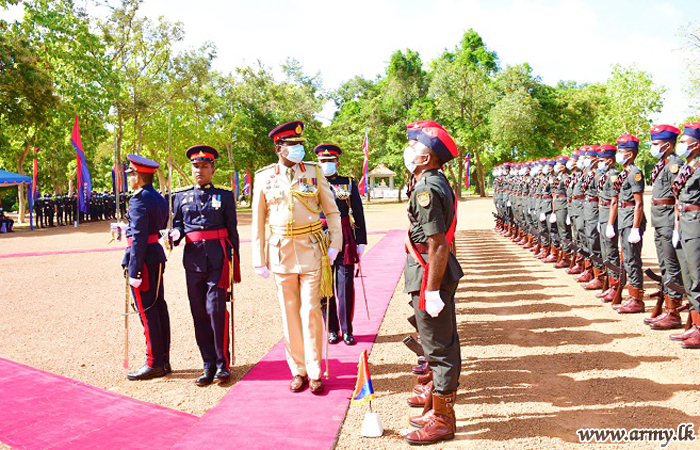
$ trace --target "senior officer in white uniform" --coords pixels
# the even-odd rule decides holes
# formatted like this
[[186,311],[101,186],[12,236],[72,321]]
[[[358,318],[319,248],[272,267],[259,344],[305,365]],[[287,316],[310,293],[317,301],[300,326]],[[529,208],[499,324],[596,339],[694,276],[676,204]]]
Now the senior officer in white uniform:
[[[321,372],[323,325],[320,298],[332,294],[332,279],[331,266],[339,252],[343,241],[340,214],[333,194],[326,178],[315,163],[303,162],[304,152],[303,123],[296,121],[279,126],[270,132],[279,161],[256,172],[254,186],[252,231],[253,263],[256,273],[266,279],[272,271],[276,284],[282,313],[287,361],[293,376],[290,386],[291,392],[302,392],[308,384],[312,393],[321,394],[324,388]],[[323,210],[328,224],[328,235],[323,232],[319,214]],[[269,249],[265,248],[266,220],[270,227]]]

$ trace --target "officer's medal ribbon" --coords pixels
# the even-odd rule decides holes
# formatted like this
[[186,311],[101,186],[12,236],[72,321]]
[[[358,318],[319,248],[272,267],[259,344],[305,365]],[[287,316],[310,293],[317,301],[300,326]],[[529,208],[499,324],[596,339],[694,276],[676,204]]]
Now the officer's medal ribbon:
[[221,195],[219,194],[217,194],[212,197],[212,207],[215,209],[219,209],[221,206]]

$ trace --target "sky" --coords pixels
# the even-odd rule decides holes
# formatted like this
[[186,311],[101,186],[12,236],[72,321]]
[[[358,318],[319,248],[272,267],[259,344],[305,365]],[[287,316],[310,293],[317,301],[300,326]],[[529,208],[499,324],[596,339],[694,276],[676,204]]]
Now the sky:
[[[358,75],[371,79],[384,73],[391,54],[397,50],[411,49],[418,51],[425,65],[444,51],[455,49],[465,31],[472,28],[480,34],[489,50],[497,52],[502,67],[528,63],[545,84],[555,84],[562,79],[579,82],[603,82],[610,76],[612,64],[632,65],[651,74],[655,83],[666,88],[663,111],[652,119],[657,123],[679,124],[691,113],[688,96],[684,93],[686,65],[681,29],[692,23],[700,24],[700,9],[698,0],[413,0],[357,0],[342,2],[330,0],[144,0],[140,13],[152,19],[163,16],[169,20],[183,22],[186,34],[184,47],[194,48],[209,40],[216,45],[217,53],[213,68],[226,73],[246,65],[256,65],[258,60],[268,67],[278,67],[288,56],[298,60],[308,75],[320,72],[324,88],[335,89],[343,82]],[[86,0],[75,0],[78,6],[85,6],[91,15],[102,16],[109,12],[106,7],[96,7]],[[329,106],[322,113],[321,119],[327,124],[334,110]],[[0,16],[11,18],[20,14],[16,11],[0,12]],[[117,0],[107,0],[116,6]]]

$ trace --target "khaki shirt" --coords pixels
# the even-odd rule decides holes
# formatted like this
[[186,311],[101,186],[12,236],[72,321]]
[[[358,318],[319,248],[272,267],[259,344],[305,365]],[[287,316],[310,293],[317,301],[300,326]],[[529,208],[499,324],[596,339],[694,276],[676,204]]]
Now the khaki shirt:
[[[322,251],[317,237],[313,234],[291,237],[285,235],[290,226],[296,228],[319,222],[321,209],[324,213],[327,221],[330,238],[329,246],[340,250],[343,242],[340,214],[333,194],[326,178],[320,171],[315,163],[303,162],[293,166],[294,174],[291,183],[287,176],[287,167],[279,164],[270,165],[256,172],[254,182],[254,192],[252,208],[252,242],[254,267],[268,266],[273,273],[305,273],[317,270],[321,267]],[[270,225],[269,255],[266,255],[265,245],[266,235],[266,222]],[[314,195],[298,197],[293,195],[293,191]]]

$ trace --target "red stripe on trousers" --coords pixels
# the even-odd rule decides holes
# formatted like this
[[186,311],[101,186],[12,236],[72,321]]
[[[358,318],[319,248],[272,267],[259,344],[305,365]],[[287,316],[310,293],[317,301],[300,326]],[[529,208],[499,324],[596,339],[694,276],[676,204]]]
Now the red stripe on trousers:
[[224,340],[223,353],[226,363],[227,368],[230,368],[230,359],[228,351],[229,351],[229,314],[228,309],[225,309],[225,327]]
[[134,288],[132,291],[136,300],[140,315],[141,315],[144,328],[144,334],[146,339],[147,349],[147,364],[149,367],[153,367],[153,357],[151,345],[150,335],[149,331],[148,324],[142,302],[140,290],[138,288]]

